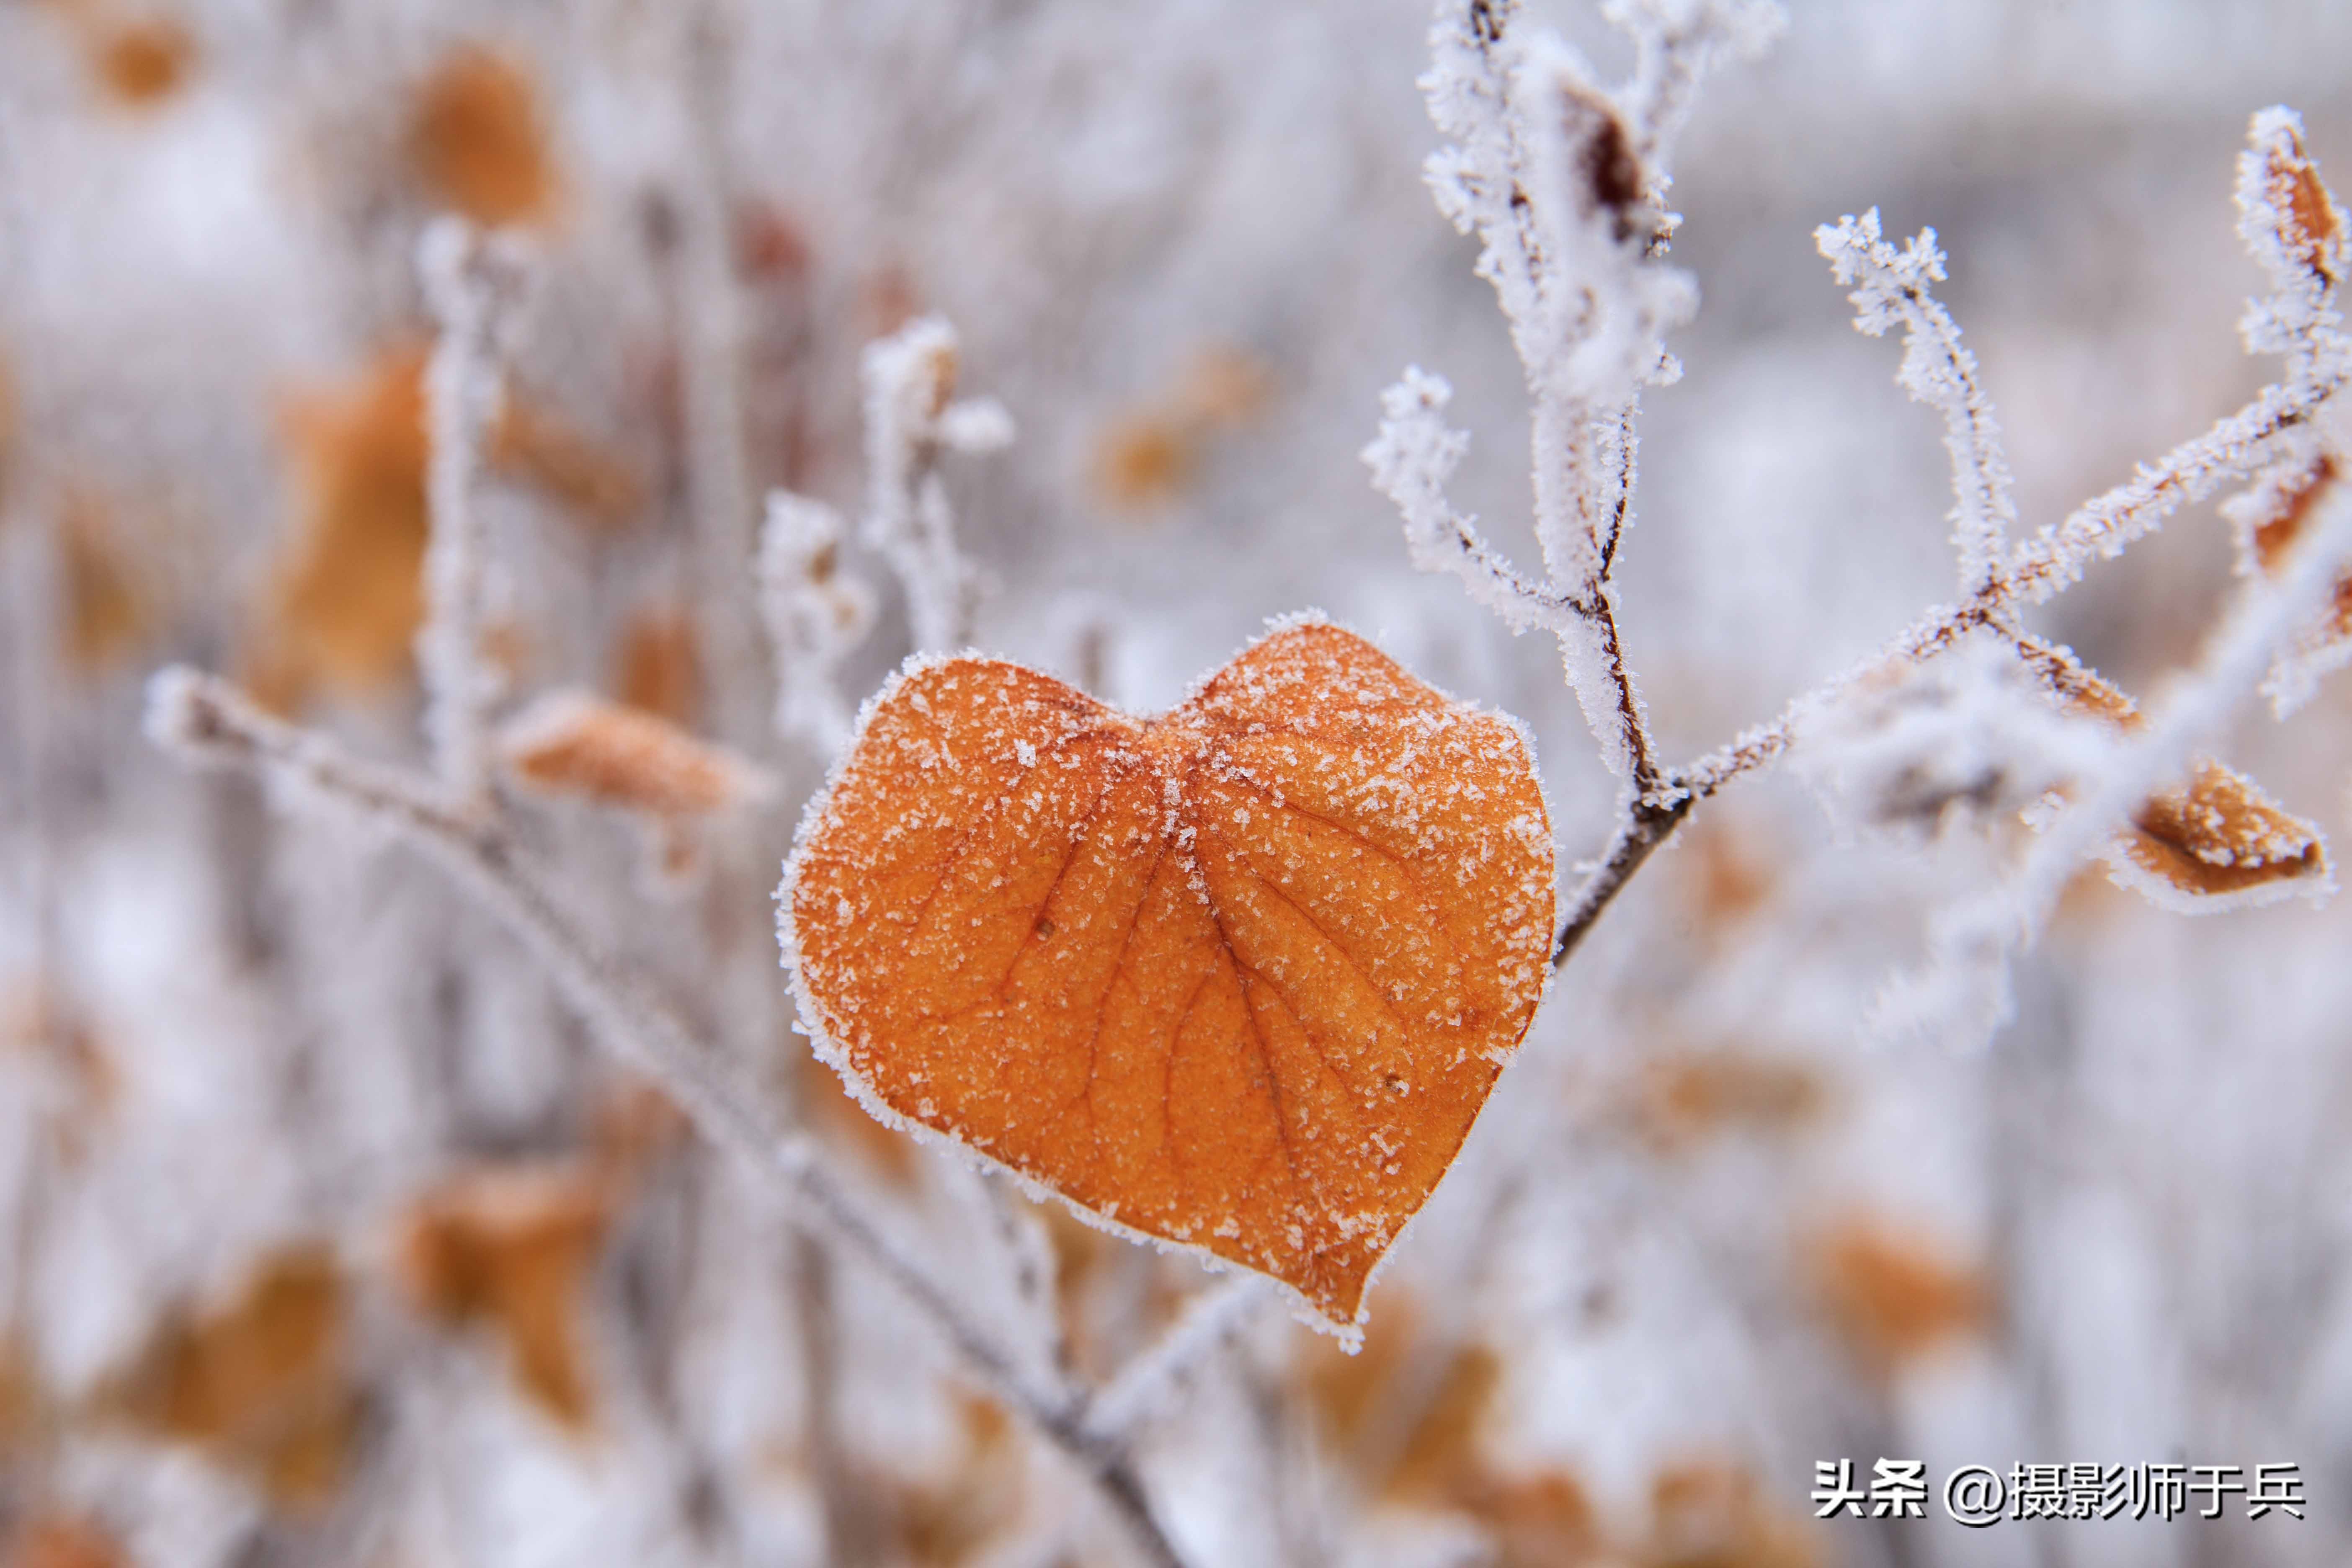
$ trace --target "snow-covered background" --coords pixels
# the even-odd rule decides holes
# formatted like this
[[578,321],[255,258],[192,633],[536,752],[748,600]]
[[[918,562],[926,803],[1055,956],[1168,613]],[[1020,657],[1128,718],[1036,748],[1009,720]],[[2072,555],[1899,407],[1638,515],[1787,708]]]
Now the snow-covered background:
[[[776,731],[748,563],[722,552],[771,486],[865,507],[864,346],[932,311],[961,335],[957,391],[1011,413],[1010,447],[940,458],[961,547],[985,575],[971,640],[1155,711],[1279,614],[1319,606],[1433,682],[1531,724],[1564,865],[1601,852],[1616,799],[1548,638],[1514,638],[1446,578],[1416,574],[1359,456],[1405,364],[1443,373],[1473,442],[1453,497],[1511,555],[1529,559],[1527,392],[1492,290],[1423,186],[1428,12],[1419,0],[646,5],[640,0],[18,0],[0,10],[0,1542],[28,1563],[1071,1563],[1117,1561],[1119,1535],[1067,1461],[982,1395],[933,1329],[858,1262],[802,1240],[596,1043],[526,951],[416,858],[346,821],[278,813],[247,780],[180,769],[140,734],[144,677],[173,659],[219,670],[373,757],[422,757],[408,649],[423,526],[418,235],[445,205],[520,223],[537,255],[511,383],[538,435],[492,445],[486,612],[511,696],[583,686],[642,701],[766,764],[782,790],[705,837],[692,885],[660,884],[638,824],[570,804],[525,815],[571,913],[788,1102],[983,1322],[1023,1321],[998,1198],[970,1170],[866,1123],[789,1030],[770,895],[820,752]],[[2012,846],[1997,827],[1921,839],[1853,828],[1822,769],[1742,778],[1695,811],[1565,967],[1462,1159],[1379,1284],[1365,1354],[1349,1361],[1273,1307],[1247,1310],[1139,1418],[1138,1468],[1193,1563],[2320,1564],[2352,1548],[2352,916],[2307,902],[2185,919],[2084,875],[2015,973],[2016,1021],[1960,1053],[1872,1031],[1873,1001],[1925,952],[1930,911],[1979,891]],[[1772,51],[1709,79],[1675,154],[1674,259],[1700,287],[1678,384],[1646,394],[1638,517],[1615,571],[1626,645],[1667,756],[1699,754],[1866,655],[1952,589],[1938,421],[1894,386],[1898,344],[1857,334],[1812,229],[1875,205],[1893,237],[1935,227],[2032,531],[2243,404],[2276,368],[2242,352],[2235,321],[2263,279],[2234,236],[2233,165],[2253,110],[2293,104],[2321,167],[2352,188],[2352,8],[2320,3],[1798,2]],[[2301,1464],[2307,1520],[1949,1525],[1811,1521],[1815,1460],[1972,1462]],[[2229,523],[2201,504],[2032,619],[2143,700],[2193,658],[2233,585]],[[1081,1370],[1104,1374],[1150,1342],[1207,1277],[1040,1210],[1059,1314]],[[2284,723],[2253,704],[2214,748],[2332,836],[2347,830],[2352,710],[2340,680]],[[907,605],[883,560],[853,540],[839,564],[879,605],[840,683],[854,704],[909,649]],[[1613,76],[1631,51],[1582,5],[1535,6]]]

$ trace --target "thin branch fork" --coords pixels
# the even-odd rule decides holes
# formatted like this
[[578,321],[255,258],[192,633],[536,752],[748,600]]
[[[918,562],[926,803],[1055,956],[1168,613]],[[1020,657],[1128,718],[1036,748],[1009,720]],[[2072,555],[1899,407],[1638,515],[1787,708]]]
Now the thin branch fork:
[[[2121,485],[2080,508],[2063,524],[2020,543],[1996,563],[1967,602],[1936,611],[1822,689],[1835,692],[1874,670],[1932,657],[1979,628],[1997,628],[2063,690],[2080,677],[2059,668],[2054,649],[2017,625],[2022,604],[2048,595],[2051,584],[2080,575],[2084,558],[2114,541],[2113,548],[2143,535],[2166,515],[2211,491],[2246,463],[2220,464],[2221,452],[2259,453],[2273,438],[2304,423],[2352,376],[2339,367],[2298,385],[2268,388],[2252,403]],[[1769,764],[1789,748],[1799,708],[1808,699],[1798,699],[1769,723],[1745,732],[1727,746],[1665,774],[1657,792],[1635,799],[1615,829],[1608,850],[1571,896],[1554,949],[1553,964],[1562,966],[1611,900],[1696,805],[1736,778]]]
[[[1952,467],[1963,599],[1931,614],[1822,690],[1832,694],[1874,669],[1930,658],[1979,627],[1997,631],[2062,694],[2080,689],[2084,675],[2070,657],[2023,629],[2019,612],[2077,581],[2094,556],[2117,554],[2182,506],[2256,468],[2279,438],[2307,423],[2352,377],[2352,343],[2316,313],[2291,353],[2289,380],[2264,388],[2252,402],[2035,536],[2009,546],[2005,534],[2014,517],[2008,468],[2000,447],[1998,427],[1956,323],[1927,288],[1944,272],[1930,230],[1899,253],[1883,242],[1875,212],[1817,231],[1840,282],[1856,283],[1857,327],[1875,334],[1900,321],[1906,327],[1906,357],[1897,379],[1916,396],[1944,413]],[[1734,778],[1769,764],[1788,748],[1800,706],[1820,694],[1790,701],[1779,717],[1633,795],[1604,855],[1572,894],[1554,949],[1554,965],[1563,964],[1602,910],[1696,804]],[[1631,694],[1620,663],[1612,664],[1622,691]]]
[[791,1224],[815,1231],[874,1266],[937,1329],[973,1374],[1073,1460],[1099,1488],[1139,1550],[1157,1568],[1182,1568],[1182,1561],[1160,1525],[1125,1446],[1088,1419],[1088,1398],[1064,1382],[1042,1387],[865,1206],[803,1137],[789,1135],[767,1114],[760,1087],[639,985],[563,912],[562,905],[499,828],[454,803],[430,781],[350,756],[331,740],[266,714],[226,682],[180,666],[160,671],[151,685],[148,733],[158,744],[189,761],[245,771],[293,800],[350,816],[416,848],[475,896],[539,958],[560,990],[614,1053],[662,1087],[710,1141],[739,1159]]

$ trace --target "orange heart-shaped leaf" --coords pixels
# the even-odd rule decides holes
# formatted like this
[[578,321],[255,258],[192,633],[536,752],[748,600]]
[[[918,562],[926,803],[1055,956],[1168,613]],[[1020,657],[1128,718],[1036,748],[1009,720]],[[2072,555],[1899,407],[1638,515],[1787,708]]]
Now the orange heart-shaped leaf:
[[1118,1226],[1272,1275],[1336,1326],[1355,1324],[1372,1270],[1450,1164],[1536,1008],[1547,974],[1554,900],[1552,837],[1526,738],[1511,721],[1447,700],[1349,632],[1302,622],[1261,639],[1164,716],[1138,720],[1013,663],[965,657],[909,668],[872,703],[838,778],[806,819],[782,891],[787,954],[795,956],[804,1028],[867,1107],[886,1121],[945,1133]]

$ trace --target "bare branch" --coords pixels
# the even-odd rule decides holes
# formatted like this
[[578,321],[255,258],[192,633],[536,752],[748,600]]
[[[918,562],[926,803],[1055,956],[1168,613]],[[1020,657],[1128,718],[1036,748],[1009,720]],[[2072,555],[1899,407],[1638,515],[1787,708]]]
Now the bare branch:
[[1941,1032],[1960,1029],[1959,1043],[1979,1044],[2009,1016],[2008,964],[2038,938],[2067,882],[2085,860],[2101,853],[2152,793],[2188,769],[2198,745],[2224,726],[2236,708],[2256,689],[2282,647],[2331,599],[2337,579],[2352,562],[2352,493],[2330,497],[2277,577],[2249,579],[2191,677],[2178,685],[2130,735],[2082,797],[2046,826],[2014,874],[1991,894],[1947,913],[1931,931],[1931,958],[1926,971],[1892,988],[1878,1008],[1881,1027]]

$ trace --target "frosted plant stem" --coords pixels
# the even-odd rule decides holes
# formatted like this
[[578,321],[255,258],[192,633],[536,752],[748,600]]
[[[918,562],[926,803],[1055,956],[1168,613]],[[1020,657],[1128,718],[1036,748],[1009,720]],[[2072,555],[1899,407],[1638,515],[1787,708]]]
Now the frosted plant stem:
[[482,239],[462,218],[444,217],[429,227],[420,247],[420,272],[441,330],[425,371],[424,390],[428,451],[426,490],[430,532],[424,574],[427,613],[415,642],[420,675],[426,695],[425,724],[439,780],[452,799],[469,815],[485,816],[492,804],[488,762],[486,711],[496,687],[481,656],[486,531],[473,496],[486,431],[499,413],[503,395],[496,342],[502,304],[482,268]]
[[2266,442],[2307,421],[2344,384],[2346,372],[2332,369],[2311,379],[2263,390],[2252,402],[2074,512],[2064,522],[2019,544],[1963,604],[1935,609],[1874,654],[1825,685],[1790,701],[1772,721],[1742,733],[1727,746],[1662,775],[1658,790],[1635,800],[1615,831],[1608,852],[1571,898],[1554,951],[1554,963],[1562,965],[1601,911],[1692,808],[1739,775],[1768,766],[1788,749],[1798,710],[1877,669],[1933,657],[1979,627],[1997,627],[2036,667],[2049,668],[2051,649],[2017,627],[2021,603],[2045,596],[2075,577],[2095,553],[2116,554],[2172,511],[2258,466]]
[[1086,1427],[1105,1440],[1118,1440],[1147,1415],[1159,1395],[1243,1321],[1252,1307],[1267,1299],[1256,1278],[1237,1276],[1196,1293],[1160,1337],[1130,1358],[1090,1399],[1084,1416]]
[[1938,608],[1829,684],[1790,702],[1777,718],[1678,771],[1673,782],[1704,797],[1738,775],[1773,762],[1787,747],[1795,714],[1801,707],[1895,660],[1915,660],[1939,651],[1970,630],[1996,624],[2013,636],[2013,619],[2022,605],[2049,597],[2077,577],[2094,556],[2116,554],[2174,511],[2259,467],[2270,441],[2306,423],[2344,384],[2351,366],[2331,360],[2325,374],[2264,390],[2252,402],[2074,511],[2062,523],[2018,544],[1993,580],[1960,605]]
[[568,918],[555,896],[522,864],[507,837],[447,804],[438,790],[404,773],[351,757],[327,738],[272,718],[225,682],[181,666],[160,671],[151,685],[148,734],[184,759],[244,769],[290,798],[348,813],[400,838],[445,868],[535,953],[562,994],[613,1052],[661,1086],[710,1141],[739,1159],[795,1226],[814,1228],[882,1273],[941,1334],[991,1392],[1025,1417],[1093,1479],[1153,1568],[1182,1568],[1123,1445],[1087,1427],[1083,1399],[1066,1392],[1042,1390],[840,1180],[806,1139],[788,1134],[764,1112],[758,1087],[638,984]]

